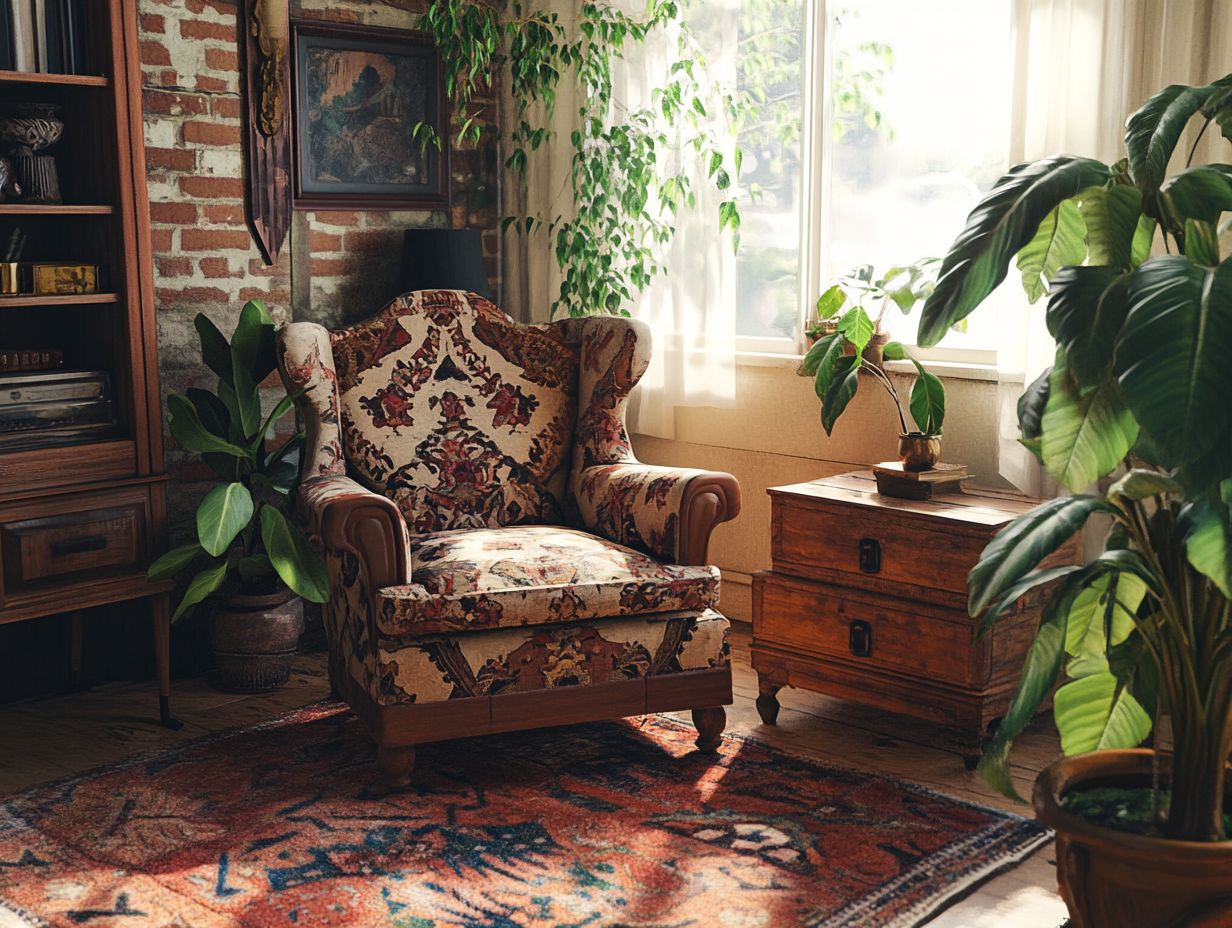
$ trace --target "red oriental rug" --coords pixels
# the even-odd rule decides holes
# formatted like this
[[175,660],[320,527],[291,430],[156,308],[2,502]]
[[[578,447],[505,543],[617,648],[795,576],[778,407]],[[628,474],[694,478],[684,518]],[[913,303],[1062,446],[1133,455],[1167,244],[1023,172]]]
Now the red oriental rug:
[[693,728],[655,717],[444,743],[421,748],[413,787],[390,795],[379,790],[373,748],[350,712],[324,703],[269,724],[182,745],[160,754],[0,798],[0,923],[94,928],[356,926],[403,928],[491,928],[611,926],[909,927],[1043,843],[1047,833],[1033,822],[945,797],[896,780],[822,766],[748,739],[726,738],[717,764],[693,750]]

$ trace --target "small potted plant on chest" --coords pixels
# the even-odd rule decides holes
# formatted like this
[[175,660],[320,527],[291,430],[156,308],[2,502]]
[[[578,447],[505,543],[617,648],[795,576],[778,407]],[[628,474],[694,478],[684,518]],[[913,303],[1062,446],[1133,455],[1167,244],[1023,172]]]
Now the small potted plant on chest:
[[299,432],[268,451],[265,445],[276,423],[289,412],[301,390],[282,397],[268,414],[262,414],[260,385],[275,368],[274,324],[267,308],[257,300],[243,306],[230,343],[204,313],[195,318],[204,363],[219,377],[216,393],[194,387],[168,398],[169,431],[180,445],[201,455],[203,461],[224,481],[205,496],[196,512],[196,541],[169,551],[149,566],[150,579],[167,579],[197,567],[171,619],[177,622],[204,601],[210,600],[209,631],[220,687],[239,692],[266,692],[287,682],[291,655],[303,629],[302,598],[323,603],[329,592],[325,566],[299,529],[282,511],[297,473],[291,458],[304,438]]
[[861,305],[852,307],[836,319],[834,331],[819,338],[804,356],[802,371],[813,379],[816,393],[822,403],[821,422],[828,436],[858,391],[861,372],[877,382],[893,400],[899,420],[899,458],[904,470],[915,472],[931,469],[939,462],[941,430],[945,414],[945,393],[941,381],[931,373],[899,342],[886,342],[880,349],[881,361],[910,361],[916,369],[916,378],[910,390],[908,407],[916,428],[909,427],[901,399],[891,378],[879,363],[868,359],[866,349],[874,334],[875,324]]
[[[1232,925],[1232,843],[1229,839],[1229,751],[1232,746],[1232,285],[1232,259],[1220,255],[1220,233],[1232,208],[1232,165],[1194,164],[1195,140],[1183,171],[1165,173],[1184,131],[1196,120],[1197,133],[1232,140],[1232,74],[1206,86],[1170,85],[1147,101],[1126,123],[1126,158],[1113,164],[1065,154],[1014,167],[980,202],[944,260],[937,286],[921,312],[920,345],[935,344],[952,323],[966,317],[999,285],[1015,255],[1029,295],[1049,293],[1044,319],[1056,342],[1055,365],[1026,390],[1017,407],[1022,438],[1056,480],[1075,494],[1048,501],[995,536],[969,577],[970,611],[988,629],[1035,587],[1049,597],[1015,695],[980,766],[989,782],[1013,795],[1008,759],[1011,743],[1051,694],[1064,757],[1040,774],[1033,793],[1037,816],[1057,832],[1057,874],[1075,928],[1158,928]],[[1098,513],[1110,523],[1101,552],[1084,565],[1054,566],[1046,560]]]

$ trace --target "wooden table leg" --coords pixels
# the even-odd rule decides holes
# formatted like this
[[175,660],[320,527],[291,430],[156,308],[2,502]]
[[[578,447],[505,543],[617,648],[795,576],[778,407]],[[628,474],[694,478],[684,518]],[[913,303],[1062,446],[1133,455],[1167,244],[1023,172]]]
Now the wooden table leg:
[[84,611],[78,610],[69,614],[70,632],[70,665],[73,676],[73,687],[78,690],[82,689],[83,675],[83,659]]
[[780,704],[777,698],[777,694],[782,687],[759,675],[759,695],[756,701],[756,707],[764,724],[769,725],[776,725]]
[[172,730],[180,730],[184,724],[171,716],[169,700],[170,696],[170,599],[166,593],[151,598],[152,623],[157,680],[159,689],[160,724]]

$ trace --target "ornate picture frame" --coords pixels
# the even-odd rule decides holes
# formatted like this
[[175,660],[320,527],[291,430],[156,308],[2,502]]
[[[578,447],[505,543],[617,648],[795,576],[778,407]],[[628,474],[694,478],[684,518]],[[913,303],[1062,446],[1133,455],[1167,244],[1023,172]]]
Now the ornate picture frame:
[[[412,31],[311,21],[292,21],[294,207],[298,209],[447,208],[449,204],[448,104],[444,92],[439,54],[427,34]],[[441,150],[412,141],[412,127],[421,120],[431,124],[442,141]]]

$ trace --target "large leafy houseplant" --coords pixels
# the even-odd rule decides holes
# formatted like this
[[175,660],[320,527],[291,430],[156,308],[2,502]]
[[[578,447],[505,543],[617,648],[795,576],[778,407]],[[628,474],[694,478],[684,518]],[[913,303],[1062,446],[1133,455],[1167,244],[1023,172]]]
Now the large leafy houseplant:
[[309,601],[324,602],[328,594],[328,579],[323,561],[308,544],[300,528],[281,511],[296,477],[296,465],[289,459],[304,441],[300,431],[268,451],[266,444],[275,424],[290,411],[302,390],[283,396],[267,415],[262,412],[259,386],[275,368],[274,323],[266,306],[256,299],[243,306],[230,342],[207,316],[199,313],[194,320],[204,362],[219,379],[214,392],[194,387],[168,397],[169,431],[181,446],[197,453],[222,481],[205,496],[196,511],[196,541],[171,550],[149,565],[149,578],[159,580],[173,578],[195,563],[202,566],[189,582],[172,618],[175,622],[211,595],[273,593],[282,584]]
[[[1007,758],[1010,745],[1062,678],[1053,706],[1065,754],[1138,745],[1149,737],[1158,713],[1170,718],[1172,752],[1171,797],[1156,826],[1168,839],[1224,840],[1225,768],[1232,740],[1232,415],[1232,259],[1220,258],[1221,215],[1232,208],[1232,164],[1193,164],[1196,140],[1183,169],[1168,177],[1167,168],[1185,128],[1201,121],[1199,137],[1215,128],[1232,141],[1232,74],[1207,86],[1168,86],[1148,100],[1126,123],[1126,158],[1114,164],[1066,154],[1016,166],[979,202],[943,262],[937,284],[923,309],[918,342],[934,345],[951,325],[967,317],[1004,279],[1015,256],[1030,298],[1047,295],[1046,322],[1056,342],[1055,365],[1027,389],[1017,405],[1023,442],[1073,495],[1049,501],[1013,523],[994,539],[969,577],[970,609],[989,628],[1033,587],[1047,590],[1047,604],[1010,707],[982,762],[983,773],[997,787],[1012,794]],[[1101,553],[1084,566],[1040,566],[1098,513],[1111,522]],[[1106,492],[1089,491],[1103,478],[1113,478]],[[1155,240],[1167,253],[1150,257]]]

